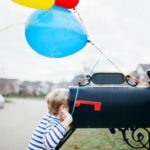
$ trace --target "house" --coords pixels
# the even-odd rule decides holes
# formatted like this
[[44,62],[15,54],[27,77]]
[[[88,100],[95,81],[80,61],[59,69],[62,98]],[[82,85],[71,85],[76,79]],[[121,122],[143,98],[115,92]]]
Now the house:
[[18,95],[20,94],[24,96],[39,96],[46,95],[51,89],[53,85],[53,83],[49,82],[44,82],[36,81],[38,82],[23,81],[23,82],[17,79],[12,79],[0,78],[0,93],[4,95]]
[[147,70],[150,69],[150,64],[139,64],[136,69],[136,70],[131,73],[131,75],[135,77],[141,81],[143,82],[147,82],[149,80],[147,74]]
[[0,78],[0,92],[4,95],[20,94],[19,93],[20,89],[20,86],[21,82],[17,79],[10,79]]
[[85,84],[87,82],[86,79],[85,75],[81,74],[77,75],[73,78],[73,79],[70,84],[73,86],[78,86],[80,82],[80,84]]
[[20,86],[20,94],[26,96],[30,96],[28,95],[33,96],[39,96],[46,95],[51,89],[53,85],[53,83],[47,82],[42,82],[38,81],[36,82],[24,81]]

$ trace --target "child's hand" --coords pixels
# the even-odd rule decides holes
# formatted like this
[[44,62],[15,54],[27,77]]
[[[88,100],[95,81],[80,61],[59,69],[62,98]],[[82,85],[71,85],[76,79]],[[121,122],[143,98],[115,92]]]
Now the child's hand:
[[62,114],[63,118],[61,119],[66,120],[69,122],[70,125],[72,123],[73,119],[70,113],[65,109],[62,110],[63,116]]

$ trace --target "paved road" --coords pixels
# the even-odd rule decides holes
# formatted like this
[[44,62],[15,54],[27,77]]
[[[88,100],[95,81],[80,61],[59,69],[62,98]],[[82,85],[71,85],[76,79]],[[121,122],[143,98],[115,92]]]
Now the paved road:
[[17,100],[13,99],[12,103],[8,103],[6,104],[4,109],[2,111],[0,108],[0,150],[26,150],[28,142],[35,128],[37,123],[39,122],[41,118],[47,111],[47,109],[46,102],[44,101],[36,100],[38,101],[33,100],[21,99]]

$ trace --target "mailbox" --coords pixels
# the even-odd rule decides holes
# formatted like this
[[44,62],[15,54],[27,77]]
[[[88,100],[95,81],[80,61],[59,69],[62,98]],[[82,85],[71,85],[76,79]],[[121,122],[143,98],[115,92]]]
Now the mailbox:
[[74,106],[73,119],[74,117],[73,126],[75,128],[128,128],[137,127],[135,128],[146,127],[150,127],[150,116],[149,118],[150,110],[150,87],[144,88],[122,87],[71,87],[70,90],[70,112],[72,112]]
[[[145,148],[148,150],[150,150],[150,129],[146,129],[150,127],[150,116],[149,118],[150,110],[150,87],[136,87],[138,83],[137,79],[133,78],[129,75],[125,76],[120,73],[96,73],[91,76],[87,75],[87,83],[82,85],[79,81],[79,87],[71,87],[69,90],[69,100],[70,112],[73,116],[73,122],[70,128],[66,134],[64,138],[59,144],[56,149],[57,150],[62,146],[77,128],[109,128],[111,133],[115,133],[116,132],[115,128],[118,128],[122,133],[124,140],[130,147],[138,149]],[[101,86],[87,86],[92,82],[95,84],[99,84]],[[129,139],[127,131],[130,131],[132,136]],[[125,83],[131,86],[119,86]],[[138,129],[143,129],[144,133],[140,130]],[[118,84],[117,86],[114,84]]]

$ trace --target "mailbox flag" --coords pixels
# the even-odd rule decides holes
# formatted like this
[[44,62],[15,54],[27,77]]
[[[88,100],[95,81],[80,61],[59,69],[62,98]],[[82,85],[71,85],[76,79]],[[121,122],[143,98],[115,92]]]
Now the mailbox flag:
[[83,100],[77,100],[75,103],[76,108],[77,107],[80,107],[82,105],[93,105],[94,107],[94,111],[100,111],[101,109],[101,107],[102,103],[100,102],[89,101]]

